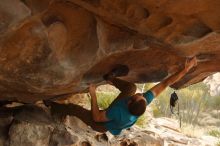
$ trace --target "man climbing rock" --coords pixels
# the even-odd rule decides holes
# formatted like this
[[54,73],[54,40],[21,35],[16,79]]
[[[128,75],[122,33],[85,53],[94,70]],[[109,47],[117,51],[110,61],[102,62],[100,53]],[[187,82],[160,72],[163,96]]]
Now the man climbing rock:
[[122,92],[118,96],[111,104],[108,108],[104,110],[100,110],[97,103],[96,90],[96,86],[92,83],[89,88],[89,92],[91,96],[91,111],[84,108],[78,105],[72,104],[61,104],[54,102],[48,101],[44,101],[45,105],[51,106],[51,112],[53,116],[58,117],[62,120],[66,115],[75,116],[80,119],[94,130],[100,132],[104,132],[108,131],[114,135],[118,135],[124,129],[131,127],[137,121],[138,117],[142,115],[145,112],[146,106],[150,104],[154,98],[160,94],[165,88],[173,84],[179,80],[192,68],[197,65],[197,61],[195,57],[189,60],[186,60],[184,69],[172,75],[158,84],[153,87],[148,91],[144,93],[136,93],[136,88],[135,84],[122,80],[116,77],[126,75],[128,72],[128,68],[125,66],[121,66],[112,70],[112,71],[104,76],[104,79],[111,83]]
[[179,80],[192,68],[197,65],[197,61],[195,57],[186,61],[184,69],[172,75],[153,87],[145,93],[136,93],[136,88],[135,84],[116,78],[119,76],[125,75],[128,73],[128,69],[125,66],[114,70],[104,76],[106,80],[111,82],[114,86],[120,90],[121,92],[108,108],[104,110],[99,110],[97,103],[96,90],[96,86],[92,83],[89,88],[89,92],[91,96],[91,107],[92,117],[95,122],[101,124],[103,127],[105,129],[114,135],[118,135],[124,129],[131,127],[137,120],[146,110],[146,106],[150,104],[154,98],[158,96],[165,88],[173,84]]

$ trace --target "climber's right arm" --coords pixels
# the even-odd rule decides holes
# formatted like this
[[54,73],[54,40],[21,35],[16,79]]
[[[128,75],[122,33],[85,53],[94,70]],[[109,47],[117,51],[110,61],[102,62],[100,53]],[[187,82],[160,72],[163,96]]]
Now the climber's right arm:
[[93,120],[96,122],[105,122],[109,121],[109,120],[106,115],[106,111],[104,110],[99,110],[99,108],[97,102],[97,98],[95,90],[96,90],[96,86],[94,84],[90,84],[89,88],[89,92],[91,97],[91,108]]
[[155,98],[156,97],[167,87],[175,83],[181,79],[190,69],[197,65],[197,61],[196,57],[193,57],[193,58],[189,60],[187,59],[185,63],[185,68],[178,72],[172,75],[166,79],[162,81],[158,84],[151,88],[150,90],[153,94]]

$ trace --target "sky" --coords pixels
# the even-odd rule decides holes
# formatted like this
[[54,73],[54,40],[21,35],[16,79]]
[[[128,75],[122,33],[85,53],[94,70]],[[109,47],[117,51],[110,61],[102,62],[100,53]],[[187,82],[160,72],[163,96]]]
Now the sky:
[[210,90],[211,91],[209,91],[211,96],[213,96],[220,95],[220,73],[217,73],[213,75],[208,77],[204,80],[204,83],[209,86]]

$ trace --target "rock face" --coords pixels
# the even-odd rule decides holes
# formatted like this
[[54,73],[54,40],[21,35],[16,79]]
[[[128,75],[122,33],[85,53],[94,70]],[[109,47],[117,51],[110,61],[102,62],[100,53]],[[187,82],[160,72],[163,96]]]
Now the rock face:
[[[1,125],[0,134],[0,145],[3,146],[169,146],[214,146],[218,142],[217,138],[209,136],[205,136],[200,138],[194,138],[186,136],[180,132],[178,126],[178,122],[174,120],[166,118],[151,119],[147,127],[143,129],[138,127],[134,126],[128,130],[124,130],[122,134],[118,136],[114,136],[109,133],[108,132],[104,134],[93,131],[93,130],[76,117],[67,115],[60,119],[55,116],[51,116],[50,111],[47,107],[31,106],[24,105],[20,107],[4,109],[3,113],[1,109],[0,127]],[[3,115],[4,112],[4,118]]]
[[220,56],[220,37],[219,33],[220,25],[220,0],[194,0],[190,1],[184,0],[173,1],[163,0],[159,1],[151,0],[43,0],[1,0],[0,7],[0,88],[1,97],[0,100],[6,100],[28,102],[33,102],[44,99],[59,98],[65,97],[71,94],[82,92],[88,87],[88,83],[93,83],[104,84],[102,77],[103,75],[119,64],[127,65],[131,71],[123,79],[133,82],[157,82],[183,68],[185,59],[187,57],[197,56],[199,60],[198,66],[172,87],[179,88],[184,87],[201,81],[208,76],[220,70],[219,60]]
[[215,74],[211,76],[210,76],[204,80],[204,82],[208,87],[209,85],[209,92],[211,96],[215,96],[220,95],[220,83],[219,85],[220,81],[220,73],[217,73]]

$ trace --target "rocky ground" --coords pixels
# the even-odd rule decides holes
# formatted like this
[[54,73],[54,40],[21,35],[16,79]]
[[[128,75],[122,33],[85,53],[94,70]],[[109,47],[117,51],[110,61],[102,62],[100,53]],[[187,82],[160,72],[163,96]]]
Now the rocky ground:
[[18,107],[8,108],[1,109],[0,127],[0,146],[111,146],[171,146],[180,146],[184,145],[191,146],[214,146],[217,141],[214,137],[208,136],[204,136],[200,138],[194,138],[188,137],[180,132],[178,126],[178,122],[174,120],[166,118],[151,119],[147,127],[143,129],[135,126],[130,129],[126,130],[119,136],[113,136],[108,132],[104,134],[93,131],[93,130],[76,117],[68,115],[60,119],[53,115],[52,117],[51,114],[50,109],[42,104],[37,105],[27,105]]

